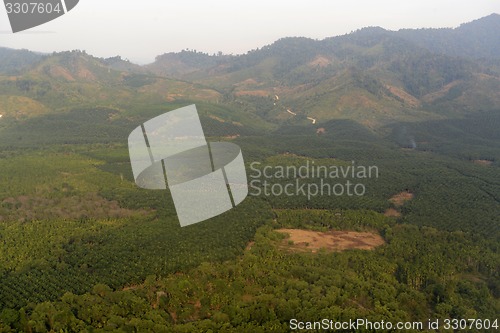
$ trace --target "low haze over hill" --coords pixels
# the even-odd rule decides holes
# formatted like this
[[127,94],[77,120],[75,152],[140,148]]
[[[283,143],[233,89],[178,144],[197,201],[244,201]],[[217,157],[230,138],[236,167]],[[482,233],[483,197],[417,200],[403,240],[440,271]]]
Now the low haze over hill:
[[140,67],[120,58],[98,59],[81,52],[66,52],[49,55],[41,55],[26,51],[0,49],[4,60],[0,66],[0,83],[3,87],[3,97],[11,96],[9,105],[3,104],[3,113],[10,113],[15,104],[15,99],[31,99],[54,111],[63,105],[54,104],[54,94],[83,102],[88,101],[103,102],[132,100],[137,93],[159,101],[193,99],[230,104],[236,103],[265,120],[273,122],[288,120],[296,115],[300,119],[308,117],[324,121],[335,118],[347,118],[359,121],[370,127],[376,127],[395,120],[435,119],[466,114],[473,111],[494,109],[500,107],[500,36],[497,32],[500,20],[497,13],[453,29],[427,29],[388,31],[381,28],[365,28],[347,35],[319,40],[303,38],[283,38],[274,43],[238,56],[206,54],[188,50],[158,56],[154,63]]

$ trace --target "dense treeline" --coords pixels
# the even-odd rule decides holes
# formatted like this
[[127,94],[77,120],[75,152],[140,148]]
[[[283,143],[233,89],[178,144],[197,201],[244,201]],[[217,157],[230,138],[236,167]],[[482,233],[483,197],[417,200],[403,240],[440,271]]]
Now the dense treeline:
[[499,37],[495,32],[499,27],[498,19],[500,14],[492,14],[480,20],[473,21],[467,24],[463,24],[459,27],[454,29],[449,28],[433,29],[401,29],[396,33],[401,37],[426,48],[436,53],[445,54],[455,57],[468,57],[477,59],[486,58],[498,58],[498,54],[500,54]]
[[[500,234],[500,174],[498,170],[498,131],[493,130],[498,118],[480,116],[450,123],[437,122],[430,129],[417,125],[394,125],[395,130],[390,138],[396,143],[407,142],[399,147],[393,143],[385,141],[365,128],[350,121],[333,121],[321,125],[325,133],[318,136],[312,126],[288,126],[267,137],[240,138],[236,141],[249,153],[250,160],[262,162],[257,169],[281,166],[315,164],[315,166],[349,165],[354,161],[357,166],[376,166],[379,171],[379,178],[354,179],[350,176],[330,179],[315,177],[299,181],[321,187],[322,181],[333,186],[338,183],[344,184],[348,180],[366,186],[366,194],[360,197],[321,195],[309,198],[301,193],[295,196],[271,195],[266,198],[274,208],[367,209],[383,212],[389,208],[396,208],[403,213],[403,222],[424,226],[430,226],[447,230],[471,231],[495,238]],[[408,190],[416,197],[402,207],[393,207],[389,200],[393,195]],[[295,177],[265,179],[261,175],[260,183],[266,180],[271,184],[285,185],[296,181]],[[491,161],[489,166],[475,163],[475,159]],[[249,170],[249,177],[258,176],[259,172]],[[477,130],[489,121],[481,134]],[[413,148],[408,145],[413,141],[417,146]],[[470,148],[463,149],[462,143]],[[268,159],[268,155],[278,155]]]
[[[140,68],[118,58],[100,60],[80,51],[56,53],[48,57],[25,51],[0,50],[0,104],[0,332],[288,332],[290,319],[313,321],[328,318],[338,321],[363,318],[373,321],[425,321],[429,318],[482,318],[498,323],[500,310],[500,115],[498,109],[498,61],[455,58],[459,52],[474,58],[493,55],[500,44],[481,45],[499,23],[496,15],[457,29],[391,32],[380,28],[366,28],[344,36],[319,41],[306,38],[286,38],[242,56],[210,55],[190,50],[158,57],[156,64]],[[249,180],[267,181],[279,189],[297,181],[308,188],[353,183],[364,186],[363,195],[308,195],[303,192],[257,195],[258,183],[243,203],[216,218],[181,229],[169,191],[153,191],[136,188],[131,170],[126,140],[131,130],[153,117],[196,101],[202,125],[209,141],[230,140],[241,146]],[[330,253],[334,247],[300,252],[289,237],[275,230],[284,228],[308,229],[316,232],[349,231],[379,233],[385,243],[370,251],[355,249]],[[262,176],[266,167],[345,168],[354,166],[377,167],[377,177],[314,175]],[[153,75],[146,70],[184,78],[190,83]],[[426,42],[427,36],[438,36],[439,43]]]
[[[233,258],[241,252],[259,225],[272,217],[264,201],[250,198],[224,216],[213,218],[209,224],[180,228],[168,191],[150,191],[137,189],[130,179],[130,166],[127,175],[112,174],[101,170],[103,162],[61,149],[62,152],[35,152],[0,160],[0,165],[4,173],[11,177],[1,177],[0,227],[0,307],[18,308],[30,302],[41,302],[55,299],[68,290],[81,295],[97,283],[104,283],[114,288],[141,282],[150,274],[163,275],[197,265],[208,260],[218,261]],[[107,158],[120,161],[123,155]],[[100,152],[96,146],[96,156]]]
[[[392,320],[419,320],[430,318],[493,318],[499,311],[499,210],[498,135],[495,117],[432,123],[429,131],[420,125],[403,124],[408,130],[399,132],[382,129],[387,138],[352,121],[340,120],[320,124],[322,132],[310,124],[288,124],[276,129],[245,113],[232,114],[224,107],[199,108],[204,128],[214,141],[226,135],[241,135],[231,139],[242,148],[250,181],[254,176],[251,162],[261,162],[259,167],[310,166],[377,166],[379,178],[322,179],[329,184],[350,180],[364,184],[367,193],[361,197],[288,195],[249,197],[236,208],[210,221],[180,229],[169,192],[137,189],[133,181],[125,138],[134,125],[166,111],[158,106],[150,106],[139,115],[133,104],[126,111],[104,108],[72,110],[61,116],[47,115],[14,127],[31,148],[0,153],[0,281],[0,331],[70,331],[98,330],[199,332],[206,331],[287,331],[290,318],[313,320],[325,317],[339,319],[361,318]],[[283,227],[319,230],[378,230],[388,243],[371,252],[355,250],[337,253],[300,254],[282,250],[283,236],[272,230]],[[415,197],[400,206],[389,200],[401,192],[410,193]],[[21,146],[7,126],[0,134],[14,147]],[[297,177],[273,178],[268,181],[283,186]],[[321,184],[322,176],[298,179],[308,184]],[[381,214],[391,207],[400,216],[389,218]],[[478,154],[465,156],[462,141]],[[95,137],[88,136],[99,122],[103,127]],[[475,158],[491,160],[491,165],[474,164]],[[250,240],[256,241],[250,250],[244,251]],[[416,147],[406,145],[414,138]]]
[[0,66],[0,74],[19,74],[24,69],[28,68],[34,64],[40,61],[46,57],[45,55],[33,52],[26,50],[17,50],[1,47],[0,48],[0,59],[2,59]]
[[[2,119],[0,126],[0,147],[11,150],[19,148],[39,148],[43,146],[49,147],[53,145],[101,144],[117,143],[126,144],[128,136],[132,130],[140,124],[154,117],[162,114],[170,110],[193,104],[189,101],[172,104],[168,107],[161,105],[151,105],[147,108],[136,107],[135,105],[127,105],[127,109],[99,107],[79,108],[71,109],[65,112],[44,114],[20,121],[12,118]],[[247,135],[259,135],[271,126],[255,115],[243,113],[234,114],[226,107],[201,103],[197,103],[198,109],[205,135],[220,138]]]
[[441,89],[447,84],[454,81],[466,79],[470,74],[472,65],[461,59],[452,58],[444,56],[426,54],[417,57],[413,56],[408,59],[393,61],[391,69],[400,75],[401,79],[404,84],[405,90],[414,96],[421,97],[428,93]]
[[66,113],[58,114],[50,114],[31,118],[19,123],[14,121],[11,126],[4,129],[0,132],[3,147],[38,147],[41,145],[64,144],[105,143],[116,142],[125,138],[125,140],[135,124],[129,121],[122,119],[112,119],[119,111],[114,109],[100,108],[94,108],[90,109],[75,109]]
[[[498,301],[498,266],[492,268],[490,263],[498,263],[500,258],[484,240],[471,238],[468,234],[443,232],[436,229],[399,225],[387,220],[383,227],[377,227],[384,217],[375,215],[365,224],[370,228],[376,227],[383,231],[388,243],[372,252],[354,250],[337,253],[320,252],[316,254],[287,252],[277,245],[281,243],[284,236],[272,230],[277,227],[298,225],[308,213],[311,219],[306,225],[314,227],[317,215],[323,212],[305,211],[295,217],[292,211],[279,213],[276,222],[261,228],[255,235],[255,243],[238,260],[221,263],[204,263],[194,269],[164,277],[150,276],[141,285],[115,291],[103,284],[96,284],[91,291],[81,296],[68,292],[57,301],[31,304],[19,310],[4,309],[0,316],[0,325],[6,333],[17,329],[35,332],[59,331],[76,332],[87,330],[102,332],[111,330],[127,332],[204,332],[208,331],[233,332],[249,331],[254,332],[288,332],[290,319],[314,321],[329,318],[344,320],[363,318],[373,321],[420,321],[424,318],[488,318],[495,320],[500,308]],[[349,212],[343,216],[344,226],[363,218],[366,212]]]
[[498,143],[500,140],[500,131],[497,130],[500,126],[500,110],[485,112],[479,112],[460,118],[449,120],[428,121],[414,124],[406,123],[397,123],[392,125],[388,128],[391,132],[389,138],[401,146],[410,148],[414,147],[424,151],[429,151],[446,155],[466,160],[487,160],[492,162],[496,162],[500,161],[500,152]]

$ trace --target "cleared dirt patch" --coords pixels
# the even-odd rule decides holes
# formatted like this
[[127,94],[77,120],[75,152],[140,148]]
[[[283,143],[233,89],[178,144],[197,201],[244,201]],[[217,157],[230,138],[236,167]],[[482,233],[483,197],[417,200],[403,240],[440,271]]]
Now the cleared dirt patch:
[[413,193],[407,191],[403,191],[403,192],[397,194],[390,199],[388,200],[391,202],[396,206],[399,207],[403,205],[404,205],[404,203],[412,199],[413,199],[414,195]]
[[254,96],[265,97],[270,95],[270,93],[268,91],[264,90],[240,90],[242,91],[238,91],[234,94],[237,96]]
[[227,122],[225,120],[219,117],[213,115],[209,115],[209,118],[216,120],[219,122],[223,123]]
[[94,74],[92,72],[85,68],[80,68],[77,73],[78,77],[79,77],[83,79],[94,81],[96,80],[96,78]]
[[401,215],[402,214],[393,208],[390,208],[386,210],[384,214],[387,217],[400,217]]
[[323,56],[319,55],[313,61],[309,62],[309,64],[307,65],[315,67],[316,66],[321,67],[325,67],[332,63],[331,62],[328,58],[327,58]]
[[434,101],[439,98],[444,97],[450,90],[452,88],[463,82],[459,80],[455,81],[451,82],[446,85],[441,89],[437,91],[430,93],[426,95],[421,98],[424,102],[429,103],[433,102]]
[[245,249],[246,251],[251,250],[251,249],[255,243],[254,241],[250,241],[247,245]]
[[58,77],[63,78],[68,81],[75,81],[75,79],[68,70],[60,66],[51,66],[49,70],[50,75],[53,77]]
[[489,166],[493,164],[493,162],[489,160],[475,160],[472,162],[479,165],[488,166]]
[[244,86],[253,86],[258,85],[258,83],[254,78],[250,78],[235,84],[235,85],[239,87]]
[[321,232],[308,230],[292,229],[279,229],[275,231],[289,235],[289,237],[283,240],[283,247],[295,251],[307,251],[316,252],[320,249],[323,248],[329,251],[341,251],[351,249],[355,249],[370,250],[385,243],[383,239],[379,234],[372,232],[337,231]]
[[391,93],[399,98],[409,105],[413,107],[417,107],[421,104],[419,100],[413,96],[402,89],[399,88],[394,86],[386,85],[386,87]]
[[316,131],[316,134],[321,135],[319,134],[324,134],[326,133],[326,129],[322,127],[320,129],[319,127]]

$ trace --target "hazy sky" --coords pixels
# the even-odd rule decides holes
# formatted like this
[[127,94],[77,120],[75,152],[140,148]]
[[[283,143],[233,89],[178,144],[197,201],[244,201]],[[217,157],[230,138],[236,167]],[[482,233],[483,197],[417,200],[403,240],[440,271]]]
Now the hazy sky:
[[80,0],[79,4],[67,14],[51,22],[24,32],[12,34],[4,5],[0,6],[0,46],[47,52],[80,49],[99,57],[121,56],[140,63],[152,62],[155,56],[166,52],[183,50],[187,48],[205,52],[244,53],[249,50],[269,44],[282,37],[293,36],[303,36],[319,39],[344,34],[365,26],[380,26],[387,29],[434,27],[452,27],[494,13],[500,13],[500,0],[477,0],[473,1],[441,0],[400,1],[390,0],[352,0],[348,1],[320,0],[289,1],[267,0],[240,1],[234,0],[182,0]]

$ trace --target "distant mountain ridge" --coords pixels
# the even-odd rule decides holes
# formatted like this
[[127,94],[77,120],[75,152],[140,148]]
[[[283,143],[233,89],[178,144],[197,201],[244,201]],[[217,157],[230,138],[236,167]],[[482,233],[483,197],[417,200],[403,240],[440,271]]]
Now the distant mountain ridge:
[[19,73],[23,70],[36,63],[42,60],[46,55],[26,50],[17,50],[8,48],[0,47],[0,74],[12,74]]
[[462,25],[454,29],[447,28],[439,29],[405,29],[397,31],[395,34],[422,47],[426,48],[432,52],[458,57],[468,57],[476,59],[485,58],[500,58],[500,14],[492,14],[488,16]]
[[[299,117],[319,119],[346,118],[354,119],[368,125],[404,118],[409,119],[438,116],[455,116],[477,110],[500,109],[500,35],[495,28],[500,24],[500,15],[493,14],[487,17],[463,25],[455,29],[426,29],[391,31],[378,27],[363,28],[350,34],[318,40],[301,37],[282,38],[274,43],[238,56],[209,55],[194,51],[186,51],[159,56],[156,62],[146,67],[159,74],[206,85],[221,91],[228,102],[240,104],[273,119],[289,120],[295,112]],[[280,101],[273,101],[278,96]]]
[[500,15],[493,14],[453,29],[425,29],[389,31],[379,27],[364,28],[346,35],[318,40],[301,37],[282,38],[271,44],[242,55],[209,54],[187,50],[159,55],[154,63],[143,66],[136,65],[118,56],[105,59],[93,57],[82,51],[63,52],[43,55],[28,51],[0,48],[0,114],[28,113],[28,108],[22,105],[34,105],[41,113],[68,107],[75,104],[90,103],[109,106],[136,104],[148,101],[158,103],[181,101],[214,103],[236,110],[245,111],[273,123],[296,122],[319,123],[333,119],[351,119],[370,127],[378,127],[397,120],[416,121],[454,117],[481,110],[500,110],[500,28]]
[[422,48],[432,53],[456,57],[476,59],[487,58],[500,59],[500,14],[494,14],[490,15],[461,25],[457,28],[442,28],[402,29],[398,31],[391,31],[378,27],[367,27],[346,35],[326,38],[322,40],[315,40],[303,37],[286,37],[259,49],[250,51],[245,54],[236,56],[222,55],[210,55],[205,53],[185,50],[178,53],[171,52],[158,56],[154,63],[146,66],[148,68],[166,75],[173,75],[177,76],[196,71],[211,68],[224,62],[250,65],[255,58],[257,54],[261,55],[273,50],[279,52],[280,47],[284,47],[283,52],[290,52],[297,48],[308,49],[315,48],[317,52],[321,51],[330,52],[340,51],[335,46],[349,41],[367,46],[374,43],[382,38],[392,38],[395,47],[403,47],[409,52],[414,52]]

